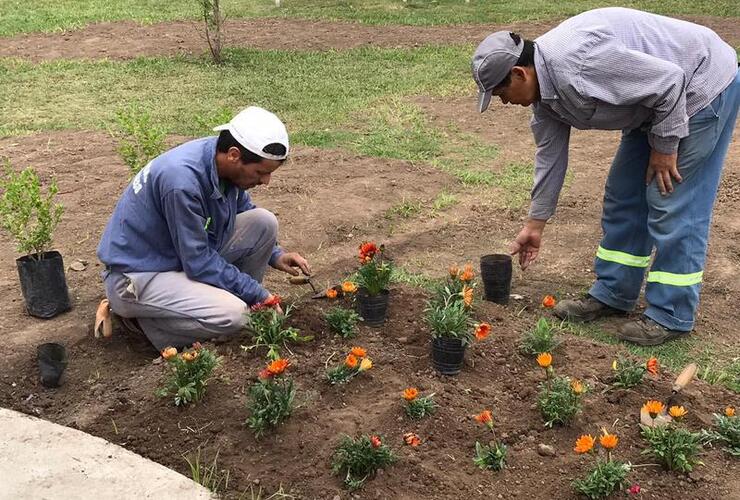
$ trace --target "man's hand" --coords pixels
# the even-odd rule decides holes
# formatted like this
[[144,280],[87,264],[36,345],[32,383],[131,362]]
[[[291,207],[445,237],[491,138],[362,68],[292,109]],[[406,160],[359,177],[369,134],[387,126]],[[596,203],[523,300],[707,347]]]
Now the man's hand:
[[302,271],[304,275],[309,276],[311,275],[311,271],[310,266],[305,258],[303,258],[300,254],[293,252],[287,252],[289,253],[284,253],[277,258],[273,267],[277,269],[285,272],[294,276],[299,275],[298,267]]
[[519,233],[515,239],[510,245],[510,251],[511,255],[519,254],[519,263],[522,270],[524,270],[537,258],[541,243],[542,234],[546,224],[546,220],[530,219],[525,226]]
[[682,182],[682,178],[677,167],[677,153],[671,154],[664,154],[651,150],[646,176],[646,185],[650,184],[655,177],[656,183],[661,194],[665,196],[673,192],[672,178],[678,182]]

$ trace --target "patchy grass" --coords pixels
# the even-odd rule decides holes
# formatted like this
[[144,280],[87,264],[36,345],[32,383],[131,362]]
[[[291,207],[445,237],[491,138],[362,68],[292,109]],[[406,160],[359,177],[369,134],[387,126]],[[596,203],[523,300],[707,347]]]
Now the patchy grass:
[[401,266],[395,266],[391,276],[391,281],[397,283],[402,283],[428,290],[431,290],[434,285],[438,280],[421,273],[417,273],[411,272]]
[[[612,0],[563,0],[556,2],[541,0],[521,0],[517,2],[495,2],[488,0],[472,0],[468,3],[458,0],[338,0],[286,0],[279,9],[273,0],[221,0],[221,11],[230,19],[254,17],[295,17],[313,19],[344,20],[373,24],[434,25],[468,23],[506,23],[514,21],[531,21],[567,17],[592,8],[607,6],[619,6],[632,7],[664,14],[684,15],[710,13],[719,16],[738,16],[740,8],[734,0],[696,0],[690,3],[683,0],[628,0],[619,2]],[[145,23],[173,20],[199,20],[197,1],[137,0],[119,0],[112,2],[101,0],[0,0],[0,36],[39,31],[48,32],[75,29],[94,22],[129,20]]]
[[404,218],[410,218],[420,213],[423,208],[423,202],[420,200],[408,200],[404,198],[400,203],[393,206],[388,209],[385,214],[386,218],[391,218],[398,216]]
[[433,215],[441,211],[443,211],[459,203],[458,197],[456,195],[448,193],[443,191],[438,194],[432,203],[432,211]]

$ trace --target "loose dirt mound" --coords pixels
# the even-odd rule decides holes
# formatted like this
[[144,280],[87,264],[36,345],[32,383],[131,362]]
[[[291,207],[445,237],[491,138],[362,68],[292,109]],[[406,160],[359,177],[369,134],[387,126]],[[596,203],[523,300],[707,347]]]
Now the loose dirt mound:
[[[502,25],[463,25],[430,27],[408,26],[373,26],[343,22],[312,21],[295,19],[256,19],[252,20],[233,20],[226,23],[225,46],[261,49],[309,50],[348,49],[365,46],[382,47],[412,47],[429,44],[438,45],[477,43],[493,31],[510,28],[530,38],[538,36],[556,25],[558,21],[547,21],[536,23],[517,23]],[[0,47],[0,57],[19,57],[37,61],[60,59],[129,59],[145,56],[170,56],[182,54],[200,54],[208,51],[200,24],[196,22],[169,22],[150,25],[141,25],[131,22],[92,24],[82,29],[60,33],[34,34],[3,38]],[[706,16],[687,19],[711,27],[733,46],[740,45],[740,27],[736,19]]]

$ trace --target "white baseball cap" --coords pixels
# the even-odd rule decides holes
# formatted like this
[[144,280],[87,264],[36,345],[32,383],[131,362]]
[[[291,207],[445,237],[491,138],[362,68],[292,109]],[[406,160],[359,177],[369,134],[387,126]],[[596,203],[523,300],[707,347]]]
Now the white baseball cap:
[[[270,160],[284,160],[288,157],[289,147],[288,134],[285,125],[276,115],[262,108],[255,106],[250,106],[240,112],[228,123],[215,127],[214,131],[228,130],[237,142],[253,153]],[[263,148],[274,143],[282,144],[285,148],[285,154],[277,155],[266,152]]]

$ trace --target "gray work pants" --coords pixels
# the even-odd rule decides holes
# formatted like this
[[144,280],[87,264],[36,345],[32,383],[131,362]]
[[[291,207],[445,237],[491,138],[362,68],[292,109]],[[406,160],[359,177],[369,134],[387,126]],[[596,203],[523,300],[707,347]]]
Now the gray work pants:
[[[225,290],[189,279],[182,271],[150,272],[109,273],[105,278],[106,294],[113,312],[125,318],[136,318],[143,331],[153,345],[159,350],[169,346],[180,347],[222,336],[236,335],[243,330],[249,308],[240,298]],[[221,256],[257,281],[262,282],[273,249],[277,239],[278,223],[275,215],[264,209],[256,208],[236,215],[234,232],[220,251]]]

